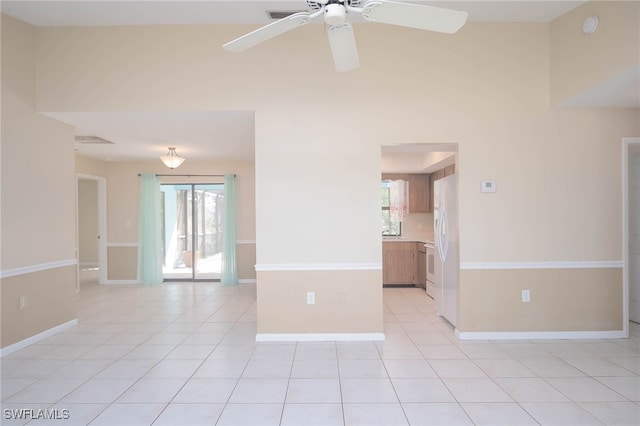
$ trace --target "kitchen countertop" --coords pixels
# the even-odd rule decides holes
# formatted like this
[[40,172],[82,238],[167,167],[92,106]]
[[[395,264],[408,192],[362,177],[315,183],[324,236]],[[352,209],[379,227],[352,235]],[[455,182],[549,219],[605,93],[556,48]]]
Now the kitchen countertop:
[[394,237],[382,237],[382,242],[415,242],[424,243],[428,241],[433,242],[433,236],[418,236],[406,235],[408,236]]

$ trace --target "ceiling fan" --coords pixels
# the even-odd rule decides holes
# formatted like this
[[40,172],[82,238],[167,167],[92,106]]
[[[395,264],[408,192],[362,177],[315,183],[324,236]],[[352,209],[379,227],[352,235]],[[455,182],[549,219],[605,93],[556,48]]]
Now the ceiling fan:
[[314,19],[322,15],[328,28],[327,34],[336,70],[340,72],[351,71],[359,66],[359,59],[352,25],[346,21],[347,13],[354,13],[361,14],[366,21],[389,24],[444,33],[455,33],[466,23],[468,12],[423,5],[385,0],[373,0],[364,2],[360,0],[319,0],[317,1],[307,1],[310,11],[295,13],[260,28],[229,42],[223,45],[224,50],[235,52],[240,52],[301,26],[306,25]]

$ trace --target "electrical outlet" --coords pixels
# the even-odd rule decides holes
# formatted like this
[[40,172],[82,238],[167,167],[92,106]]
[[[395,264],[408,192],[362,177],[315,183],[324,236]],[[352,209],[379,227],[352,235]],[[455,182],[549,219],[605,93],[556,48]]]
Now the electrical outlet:
[[315,292],[307,292],[307,304],[315,304]]
[[20,296],[19,301],[19,305],[20,309],[24,309],[27,308],[28,304],[28,300],[27,296]]
[[522,292],[522,302],[523,302],[527,303],[531,301],[530,294],[530,290],[528,289],[523,289]]

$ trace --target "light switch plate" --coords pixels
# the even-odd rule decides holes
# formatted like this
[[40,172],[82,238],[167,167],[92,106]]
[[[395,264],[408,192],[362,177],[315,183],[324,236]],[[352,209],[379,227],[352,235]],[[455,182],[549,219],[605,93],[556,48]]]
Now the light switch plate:
[[307,304],[315,304],[315,292],[307,292]]
[[481,192],[486,193],[492,193],[496,192],[496,185],[495,181],[482,181],[481,184]]

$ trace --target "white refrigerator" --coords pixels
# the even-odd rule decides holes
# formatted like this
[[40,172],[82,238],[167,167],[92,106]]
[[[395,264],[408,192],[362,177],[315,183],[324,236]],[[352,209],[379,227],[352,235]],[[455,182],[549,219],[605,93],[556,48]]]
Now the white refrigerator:
[[435,283],[439,297],[434,298],[438,313],[447,319],[452,325],[456,326],[458,276],[459,266],[459,254],[457,196],[457,182],[456,175],[450,175],[434,182],[434,229],[437,260],[441,263],[439,283]]

